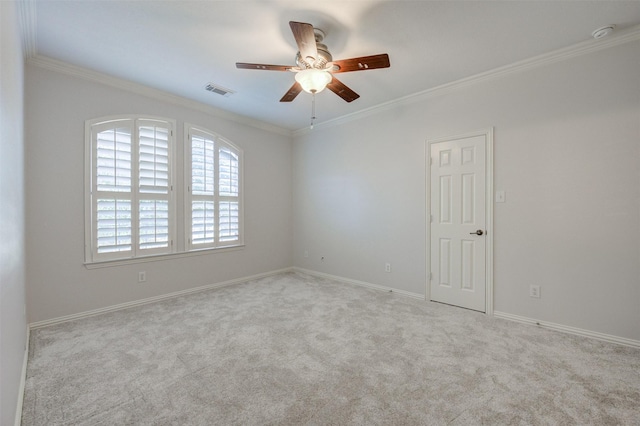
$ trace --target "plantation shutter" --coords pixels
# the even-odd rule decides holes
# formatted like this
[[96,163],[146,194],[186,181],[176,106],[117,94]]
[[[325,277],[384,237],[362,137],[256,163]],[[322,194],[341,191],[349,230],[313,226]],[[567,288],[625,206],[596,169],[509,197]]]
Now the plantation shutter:
[[243,241],[242,171],[243,167],[242,151],[231,143],[215,133],[185,125],[184,185],[185,193],[182,197],[185,223],[179,228],[178,243],[174,245],[176,234],[176,205],[174,189],[174,135],[175,121],[156,118],[128,115],[85,121],[85,177],[87,182],[85,200],[85,259],[87,263],[115,260],[124,260],[183,251],[240,246]]
[[90,213],[87,218],[91,231],[88,241],[87,258],[96,261],[128,258],[153,254],[169,253],[172,249],[172,213],[175,209],[172,200],[171,171],[171,149],[172,131],[169,121],[130,118],[88,123],[90,159]]
[[139,120],[138,125],[139,149],[138,164],[139,168],[138,173],[139,198],[138,213],[139,250],[143,254],[167,252],[170,247],[169,225],[170,183],[169,153],[170,131],[166,123],[147,120]]
[[132,142],[133,120],[122,120],[97,126],[94,135],[94,160],[92,193],[94,240],[94,254],[106,257],[119,257],[132,252]]
[[234,152],[229,148],[222,146],[219,150],[219,205],[218,209],[219,215],[219,225],[218,238],[221,243],[237,242],[239,238],[239,161],[238,154]]
[[198,247],[215,246],[215,241],[215,162],[215,144],[213,138],[203,134],[191,134],[191,141],[191,244]]
[[240,198],[241,184],[240,180],[241,158],[241,152],[215,134],[200,130],[191,128],[188,135],[189,147],[188,154],[191,178],[189,194],[190,198],[190,235],[189,239],[190,249],[198,249],[210,247],[220,247],[236,245],[240,242],[241,235],[240,224],[241,209]]

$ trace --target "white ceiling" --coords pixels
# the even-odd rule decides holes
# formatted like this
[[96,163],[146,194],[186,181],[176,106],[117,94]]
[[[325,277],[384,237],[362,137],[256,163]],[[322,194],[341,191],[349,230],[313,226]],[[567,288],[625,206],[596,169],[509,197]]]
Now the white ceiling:
[[[327,90],[317,95],[317,120],[322,122],[373,107],[405,96],[588,40],[594,29],[614,23],[618,32],[640,24],[640,1],[386,1],[364,0],[338,1],[306,1],[294,0],[256,1],[235,0],[225,1],[78,1],[30,0],[35,23],[28,36],[35,40],[35,54],[132,81],[287,129],[294,130],[308,126],[311,110],[311,95],[302,92],[292,103],[279,103],[280,99],[294,82],[294,75],[286,72],[235,69],[235,62],[250,62],[292,66],[297,49],[288,24],[290,20],[310,23],[326,32],[325,42],[336,60],[388,52],[391,68],[338,74],[340,80],[362,96],[350,104]],[[229,98],[205,91],[204,86],[211,82],[235,91]]]

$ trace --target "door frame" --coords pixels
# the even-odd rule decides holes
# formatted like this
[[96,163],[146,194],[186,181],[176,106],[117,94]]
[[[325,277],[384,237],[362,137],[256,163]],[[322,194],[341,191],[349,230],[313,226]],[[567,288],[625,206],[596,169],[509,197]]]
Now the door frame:
[[494,131],[491,127],[487,129],[444,137],[431,139],[427,139],[425,145],[425,155],[426,173],[425,177],[426,189],[426,212],[425,219],[427,227],[426,238],[426,286],[425,297],[426,301],[431,301],[431,185],[430,178],[431,168],[431,148],[432,144],[480,136],[485,136],[485,203],[486,225],[485,252],[485,314],[493,316],[493,290],[494,286],[493,275],[493,231],[494,227],[493,208],[493,178],[494,172],[493,157]]

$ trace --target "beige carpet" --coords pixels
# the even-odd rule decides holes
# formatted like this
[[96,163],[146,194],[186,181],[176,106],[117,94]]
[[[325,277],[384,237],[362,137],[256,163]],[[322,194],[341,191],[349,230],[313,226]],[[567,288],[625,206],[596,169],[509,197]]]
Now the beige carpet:
[[22,425],[474,425],[640,425],[640,350],[559,333],[489,317],[475,312],[297,274],[286,274],[36,330],[31,335]]

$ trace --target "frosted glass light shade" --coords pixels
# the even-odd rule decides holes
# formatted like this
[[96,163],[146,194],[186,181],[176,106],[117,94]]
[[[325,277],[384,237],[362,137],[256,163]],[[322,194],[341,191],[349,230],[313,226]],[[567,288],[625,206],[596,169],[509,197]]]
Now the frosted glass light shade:
[[296,81],[300,84],[303,90],[309,93],[318,93],[322,91],[332,79],[331,74],[327,71],[316,69],[306,69],[296,73],[295,77]]

